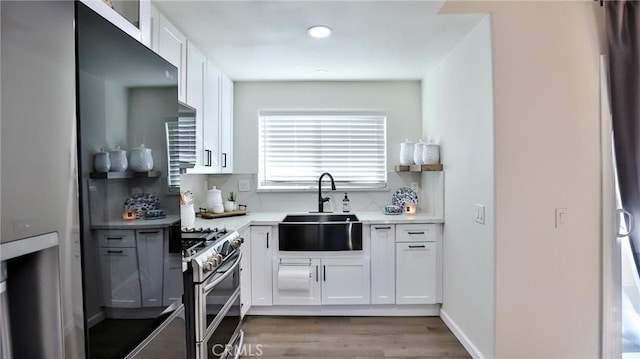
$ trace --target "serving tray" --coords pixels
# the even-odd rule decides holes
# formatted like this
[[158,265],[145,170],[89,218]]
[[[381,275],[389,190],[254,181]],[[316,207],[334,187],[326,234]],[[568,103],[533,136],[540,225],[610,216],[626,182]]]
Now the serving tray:
[[245,215],[250,212],[246,210],[237,210],[233,211],[225,212],[221,213],[205,212],[200,212],[196,215],[204,219],[212,219],[228,217]]

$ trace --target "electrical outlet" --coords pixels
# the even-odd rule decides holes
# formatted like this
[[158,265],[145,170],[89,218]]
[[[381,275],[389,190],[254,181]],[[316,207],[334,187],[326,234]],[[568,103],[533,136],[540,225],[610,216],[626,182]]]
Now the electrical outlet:
[[560,228],[564,226],[566,224],[567,220],[567,209],[565,208],[556,208],[555,211],[555,228]]
[[480,204],[475,204],[475,221],[480,224],[485,224],[485,206]]
[[246,192],[250,191],[250,184],[248,180],[241,180],[239,181],[238,182],[238,192]]
[[411,182],[410,185],[410,187],[413,191],[418,192],[419,190],[419,186],[418,182]]

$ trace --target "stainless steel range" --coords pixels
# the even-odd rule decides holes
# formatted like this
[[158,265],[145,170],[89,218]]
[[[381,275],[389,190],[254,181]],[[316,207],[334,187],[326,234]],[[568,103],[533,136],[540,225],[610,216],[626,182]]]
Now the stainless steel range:
[[243,334],[241,330],[240,303],[240,261],[242,254],[239,250],[244,240],[236,231],[229,232],[224,229],[212,229],[208,228],[190,229],[183,228],[182,243],[184,278],[184,297],[187,344],[187,358],[191,359],[239,357]]

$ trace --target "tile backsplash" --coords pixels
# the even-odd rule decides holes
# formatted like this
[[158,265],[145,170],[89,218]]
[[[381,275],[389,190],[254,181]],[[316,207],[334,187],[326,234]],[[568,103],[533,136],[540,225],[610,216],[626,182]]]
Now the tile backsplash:
[[[247,205],[248,210],[254,212],[272,211],[283,212],[302,212],[317,211],[317,191],[301,192],[257,192],[257,174],[205,175],[188,175],[181,175],[181,191],[191,190],[195,197],[196,208],[206,207],[206,189],[215,186],[223,191],[224,200],[232,190],[237,195],[237,203]],[[349,198],[352,212],[363,211],[383,211],[385,205],[390,204],[393,193],[400,187],[410,187],[412,182],[422,184],[421,173],[395,172],[388,172],[388,190],[382,191],[347,191]],[[436,180],[432,185],[422,185],[418,193],[419,200],[418,213],[441,216],[443,212],[442,203],[443,190],[440,185],[441,181]],[[332,199],[325,205],[325,211],[341,212],[344,193],[339,187],[336,191],[330,191],[328,182],[324,185],[328,188],[323,191],[323,196],[327,196]],[[238,192],[239,181],[249,181],[251,189],[247,192]]]

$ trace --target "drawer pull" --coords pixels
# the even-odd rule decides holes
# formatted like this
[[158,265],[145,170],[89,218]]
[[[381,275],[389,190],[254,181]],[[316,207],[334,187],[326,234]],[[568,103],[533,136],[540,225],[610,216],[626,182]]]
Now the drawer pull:
[[409,235],[422,235],[426,233],[423,231],[419,231],[421,232],[408,232]]
[[123,252],[123,250],[108,250],[107,253],[110,254],[122,254]]
[[385,226],[387,227],[375,227],[375,229],[384,229],[388,230],[392,228],[389,226]]
[[156,231],[141,231],[138,233],[143,234],[155,234],[159,233],[159,230],[154,230]]
[[410,249],[415,248],[426,248],[425,245],[410,245],[408,246]]
[[106,237],[107,240],[123,240],[123,237]]

